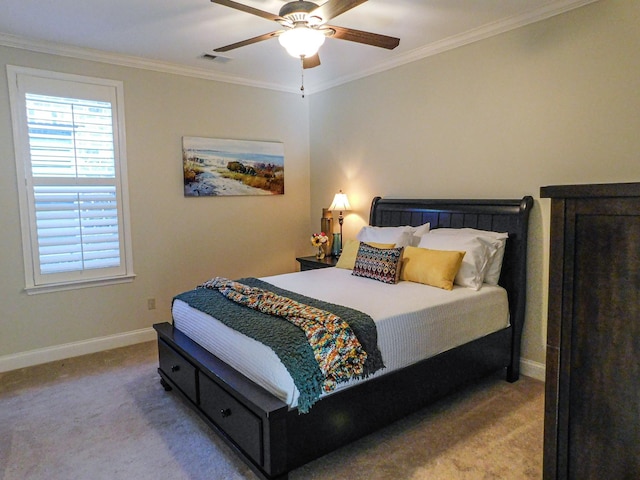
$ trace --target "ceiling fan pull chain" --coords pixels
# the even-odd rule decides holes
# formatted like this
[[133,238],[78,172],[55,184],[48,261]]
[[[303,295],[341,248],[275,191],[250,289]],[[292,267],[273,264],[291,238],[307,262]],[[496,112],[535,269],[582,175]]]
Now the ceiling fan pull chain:
[[302,98],[305,98],[304,85],[304,57],[300,57],[301,59],[301,87],[300,89],[302,93]]

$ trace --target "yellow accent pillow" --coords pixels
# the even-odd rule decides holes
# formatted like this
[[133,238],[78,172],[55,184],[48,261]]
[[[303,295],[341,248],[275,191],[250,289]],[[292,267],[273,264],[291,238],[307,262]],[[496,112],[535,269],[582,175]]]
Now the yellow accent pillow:
[[[337,268],[341,268],[353,270],[360,244],[360,242],[356,239],[350,239],[345,241],[342,252],[336,265]],[[367,244],[377,248],[385,249],[389,248],[393,248],[396,244],[386,244],[371,242],[366,242]]]
[[436,250],[407,246],[405,248],[402,262],[403,264],[400,279],[413,282],[420,283],[448,290],[453,290],[453,283],[457,273],[460,268],[465,252],[463,251],[454,251]]

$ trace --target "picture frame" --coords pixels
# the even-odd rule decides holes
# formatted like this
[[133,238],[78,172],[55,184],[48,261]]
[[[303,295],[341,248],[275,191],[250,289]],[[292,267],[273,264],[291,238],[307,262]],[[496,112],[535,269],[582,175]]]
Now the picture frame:
[[184,197],[217,196],[274,195],[284,194],[284,145],[280,142],[208,138],[184,136],[182,142]]

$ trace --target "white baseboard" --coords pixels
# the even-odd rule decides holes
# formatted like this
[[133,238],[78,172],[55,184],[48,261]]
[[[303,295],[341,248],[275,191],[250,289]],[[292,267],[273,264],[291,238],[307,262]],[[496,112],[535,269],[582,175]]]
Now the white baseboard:
[[521,358],[520,363],[520,373],[524,375],[545,382],[545,377],[546,367],[544,364],[526,359]]
[[0,373],[83,355],[154,340],[158,337],[152,327],[143,329],[102,337],[50,347],[10,355],[0,356]]
[[[83,355],[155,340],[156,334],[152,327],[129,332],[102,337],[24,352],[0,357],[0,373],[50,362]],[[545,382],[545,365],[528,359],[520,359],[520,372],[524,375]]]

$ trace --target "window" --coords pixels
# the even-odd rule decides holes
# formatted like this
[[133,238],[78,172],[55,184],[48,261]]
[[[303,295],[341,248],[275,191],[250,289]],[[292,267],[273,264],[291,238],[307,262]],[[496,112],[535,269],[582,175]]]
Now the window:
[[124,139],[123,88],[121,82],[8,66],[8,73],[13,122],[27,293],[35,293],[125,281],[130,281],[133,277],[127,193]]

